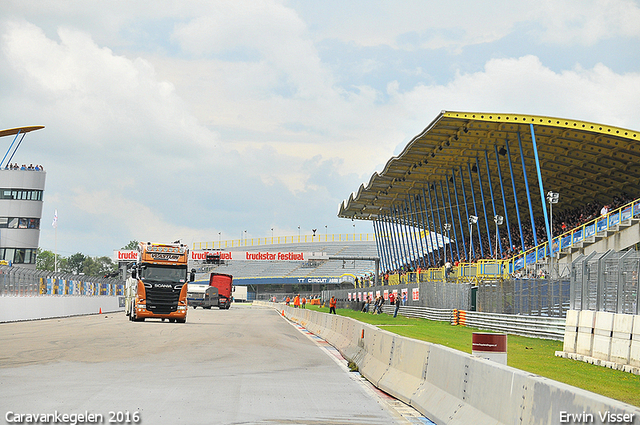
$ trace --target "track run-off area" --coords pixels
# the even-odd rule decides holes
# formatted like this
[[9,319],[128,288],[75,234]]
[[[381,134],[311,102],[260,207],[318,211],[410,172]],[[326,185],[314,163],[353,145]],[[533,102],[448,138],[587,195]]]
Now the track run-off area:
[[416,411],[372,387],[358,373],[350,372],[343,357],[324,341],[282,317],[272,308],[236,304],[229,310],[189,310],[186,325],[149,319],[145,322],[130,322],[123,312],[105,314],[0,324],[0,411],[3,423],[32,423],[35,415],[50,415],[48,423],[237,424],[412,424],[431,423]]

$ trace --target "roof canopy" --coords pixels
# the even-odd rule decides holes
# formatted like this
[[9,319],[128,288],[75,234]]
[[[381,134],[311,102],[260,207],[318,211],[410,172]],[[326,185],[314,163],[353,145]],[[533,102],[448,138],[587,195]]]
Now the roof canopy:
[[19,133],[22,134],[37,130],[44,128],[44,126],[27,126],[25,127],[21,127],[3,130],[0,130],[0,137],[19,134]]
[[[640,132],[600,124],[542,116],[442,111],[428,127],[408,144],[400,155],[389,160],[381,173],[374,173],[367,186],[361,185],[357,193],[341,204],[338,217],[371,220],[388,214],[394,206],[401,206],[409,197],[422,195],[424,190],[442,184],[453,200],[455,187],[458,192],[458,202],[471,202],[470,182],[473,182],[477,202],[489,205],[493,195],[502,212],[502,188],[509,215],[515,208],[511,177],[512,173],[518,199],[525,196],[525,182],[521,154],[524,159],[527,180],[535,214],[542,211],[542,203],[537,175],[532,133],[535,139],[544,189],[560,193],[559,211],[576,208],[591,201],[608,202],[614,195],[624,193],[633,196],[640,195]],[[461,177],[467,189],[465,200],[461,190]],[[482,189],[479,184],[478,172],[481,176]],[[499,173],[503,176],[501,187]],[[484,199],[480,200],[480,188]]]

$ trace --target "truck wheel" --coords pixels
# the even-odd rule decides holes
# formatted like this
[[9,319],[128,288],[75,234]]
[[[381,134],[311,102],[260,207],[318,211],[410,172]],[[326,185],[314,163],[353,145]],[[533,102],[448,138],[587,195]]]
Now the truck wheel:
[[184,319],[177,319],[175,320],[179,323],[186,323],[186,318]]
[[[169,319],[170,324],[171,323],[174,323],[175,321],[175,319]],[[163,320],[164,322],[164,319]]]

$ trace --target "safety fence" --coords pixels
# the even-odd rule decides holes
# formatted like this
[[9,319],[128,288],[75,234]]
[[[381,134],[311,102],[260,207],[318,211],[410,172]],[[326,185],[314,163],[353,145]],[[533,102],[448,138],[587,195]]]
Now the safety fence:
[[124,294],[124,281],[112,278],[103,278],[52,272],[18,267],[0,266],[0,296],[37,296],[46,295],[115,296]]
[[570,281],[563,279],[508,279],[504,280],[483,280],[477,288],[477,310],[482,312],[554,317],[565,317],[569,308],[570,288]]
[[640,272],[640,252],[634,250],[622,252],[609,251],[602,253],[592,253],[587,256],[581,256],[572,263],[570,305],[572,310],[580,310],[603,311],[613,313],[640,314],[640,291],[638,291],[638,276]]
[[404,300],[403,305],[425,307],[437,309],[462,309],[467,310],[471,309],[471,293],[472,289],[470,285],[460,285],[450,282],[425,282],[394,286],[377,286],[366,288],[340,289],[322,291],[322,299],[327,300],[333,296],[344,306],[348,308],[349,304],[364,303],[368,297],[372,300],[379,296],[388,301],[390,293],[399,296]]

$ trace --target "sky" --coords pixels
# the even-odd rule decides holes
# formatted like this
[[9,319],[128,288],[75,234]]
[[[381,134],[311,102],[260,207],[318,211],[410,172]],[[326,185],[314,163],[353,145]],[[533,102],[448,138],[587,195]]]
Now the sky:
[[[2,0],[0,12],[0,129],[43,124],[45,128],[27,135],[13,162],[42,164],[47,172],[39,246],[67,257],[77,252],[92,256],[109,256],[132,240],[187,243],[279,236],[350,233],[373,233],[371,223],[337,218],[340,204],[363,185],[443,110],[532,114],[582,120],[640,130],[640,2],[627,0],[443,1],[326,1],[230,0],[166,1]],[[13,137],[2,137],[0,147],[8,149]],[[59,213],[57,230],[51,227],[55,210]]]

